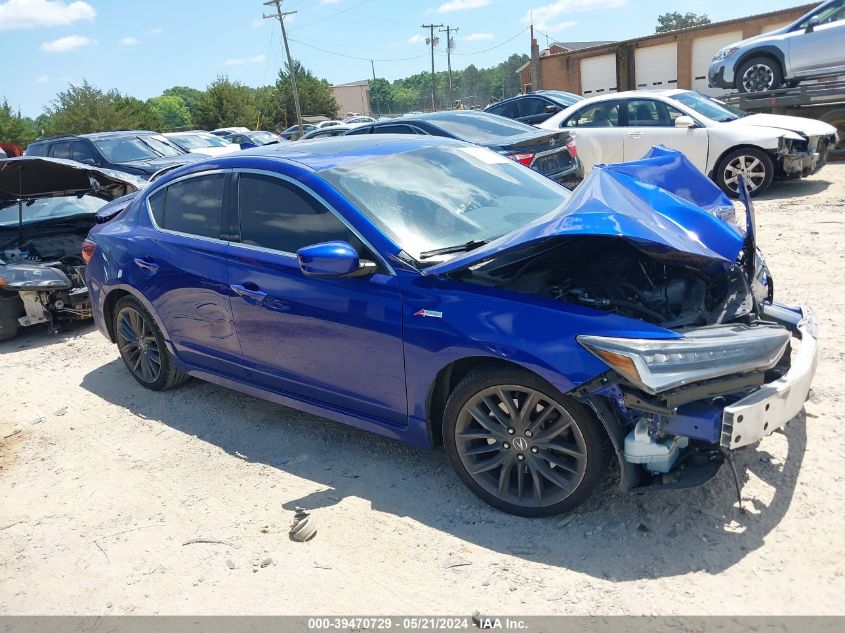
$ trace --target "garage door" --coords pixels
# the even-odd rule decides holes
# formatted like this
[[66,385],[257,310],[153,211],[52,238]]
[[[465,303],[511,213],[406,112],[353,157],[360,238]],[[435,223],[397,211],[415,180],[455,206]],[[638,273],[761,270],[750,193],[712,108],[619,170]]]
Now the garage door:
[[640,90],[659,89],[669,89],[677,87],[677,43],[671,43],[662,45],[643,47],[635,50],[635,66],[636,88]]
[[580,63],[581,85],[583,96],[589,96],[617,91],[616,54],[608,54],[582,59]]
[[710,63],[715,53],[727,46],[743,39],[741,30],[693,39],[692,50],[692,89],[707,95],[720,95],[731,91],[717,88],[709,88],[707,74]]

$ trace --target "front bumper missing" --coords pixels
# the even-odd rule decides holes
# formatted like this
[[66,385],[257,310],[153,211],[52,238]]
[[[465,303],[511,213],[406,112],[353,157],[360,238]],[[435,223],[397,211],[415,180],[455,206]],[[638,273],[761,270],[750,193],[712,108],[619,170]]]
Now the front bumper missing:
[[785,425],[800,412],[807,398],[818,362],[818,324],[812,310],[802,307],[803,318],[796,327],[800,340],[800,346],[792,360],[791,366],[786,375],[775,381],[764,385],[755,392],[724,409],[721,428],[721,447],[732,450],[753,444]]

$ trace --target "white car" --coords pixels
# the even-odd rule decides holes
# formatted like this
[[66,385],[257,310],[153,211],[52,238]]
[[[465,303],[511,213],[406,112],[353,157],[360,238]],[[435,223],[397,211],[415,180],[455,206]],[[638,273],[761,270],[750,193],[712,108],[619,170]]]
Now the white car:
[[240,145],[229,142],[220,137],[205,131],[189,131],[181,132],[166,133],[163,135],[176,145],[186,152],[204,155],[210,157],[222,155],[240,151]]
[[344,124],[339,120],[327,120],[319,123],[315,126],[319,129],[335,126]]
[[586,175],[597,164],[629,161],[641,158],[653,145],[662,145],[683,152],[692,163],[709,176],[729,195],[736,196],[739,174],[744,175],[750,192],[754,195],[764,192],[774,179],[797,178],[815,173],[826,163],[828,151],[837,141],[836,128],[816,120],[798,117],[764,114],[749,114],[692,91],[682,90],[613,92],[585,99],[552,116],[537,127],[545,129],[566,128],[574,138]]

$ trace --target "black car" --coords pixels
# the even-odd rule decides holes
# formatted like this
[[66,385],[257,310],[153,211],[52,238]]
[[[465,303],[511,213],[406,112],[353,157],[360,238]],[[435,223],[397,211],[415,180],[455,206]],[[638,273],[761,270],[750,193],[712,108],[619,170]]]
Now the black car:
[[532,125],[536,125],[543,122],[556,113],[572,105],[584,97],[562,91],[544,90],[523,95],[519,95],[487,106],[484,111]]
[[162,135],[151,131],[117,131],[53,137],[35,141],[28,146],[25,155],[29,156],[59,158],[73,160],[87,165],[110,169],[135,175],[147,179],[161,169],[201,159],[205,157],[186,152]]
[[484,112],[458,110],[408,115],[396,119],[360,125],[349,131],[345,135],[376,134],[418,134],[449,137],[488,147],[563,184],[574,185],[583,177],[582,166],[577,157],[574,141],[568,132],[540,130],[529,125]]

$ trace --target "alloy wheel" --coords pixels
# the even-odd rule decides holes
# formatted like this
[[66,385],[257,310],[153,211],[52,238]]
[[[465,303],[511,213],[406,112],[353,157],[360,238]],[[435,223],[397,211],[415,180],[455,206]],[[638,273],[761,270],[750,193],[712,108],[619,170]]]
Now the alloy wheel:
[[161,358],[160,351],[156,338],[150,325],[142,314],[130,307],[125,307],[118,313],[118,324],[117,331],[119,348],[128,368],[132,371],[136,378],[145,383],[154,383],[161,374]]
[[482,488],[502,501],[524,507],[543,507],[558,503],[574,492],[584,478],[587,462],[587,450],[583,435],[568,412],[543,393],[530,388],[514,385],[502,385],[484,389],[468,399],[457,417],[455,436],[458,455],[466,471]]
[[744,71],[742,78],[742,84],[746,92],[762,92],[771,89],[775,80],[774,70],[765,64],[753,64]]
[[738,192],[739,185],[738,181],[740,174],[744,177],[749,194],[757,189],[765,182],[767,174],[765,164],[757,157],[750,155],[738,155],[727,163],[724,170],[724,181],[727,187],[733,191]]

